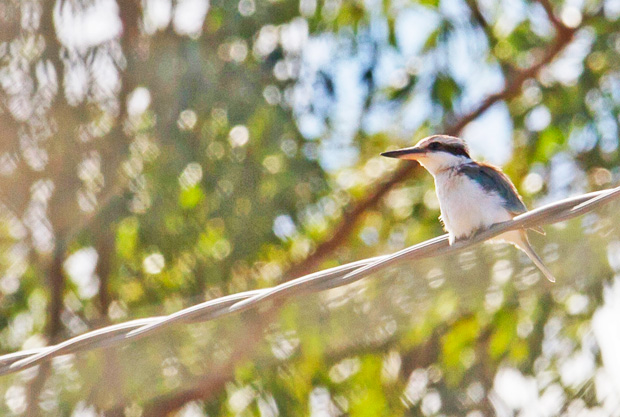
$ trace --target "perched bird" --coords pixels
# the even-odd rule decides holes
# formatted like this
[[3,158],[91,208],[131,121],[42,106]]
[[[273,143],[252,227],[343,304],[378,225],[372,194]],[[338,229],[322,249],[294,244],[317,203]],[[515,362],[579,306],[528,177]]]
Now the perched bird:
[[[401,159],[417,161],[433,175],[441,213],[440,219],[449,235],[449,241],[452,245],[456,240],[468,238],[479,231],[487,228],[496,223],[510,220],[514,217],[528,211],[512,182],[498,167],[472,160],[466,142],[460,138],[444,135],[435,135],[423,139],[413,147],[382,153],[383,156]],[[555,278],[529,243],[526,230],[516,230],[504,233],[492,240],[509,242],[523,250],[549,281],[555,282]]]

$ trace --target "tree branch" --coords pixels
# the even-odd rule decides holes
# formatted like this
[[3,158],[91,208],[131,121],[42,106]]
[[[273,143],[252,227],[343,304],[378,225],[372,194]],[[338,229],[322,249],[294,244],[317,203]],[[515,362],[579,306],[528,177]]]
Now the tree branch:
[[[54,249],[52,258],[47,269],[47,285],[49,289],[49,298],[45,333],[50,344],[55,343],[62,328],[61,316],[63,307],[63,297],[65,286],[65,279],[63,267],[66,245],[64,237],[58,230],[57,225],[64,212],[61,208],[67,203],[57,190],[50,199],[48,209],[52,232],[54,232]],[[45,40],[45,48],[41,57],[42,62],[48,61],[55,69],[58,76],[58,92],[56,98],[56,102],[63,98],[62,63],[59,55],[62,46],[58,40],[54,23],[54,1],[49,1],[43,6],[40,29],[40,33]],[[39,397],[51,370],[50,364],[40,368],[35,378],[29,383],[28,390],[26,415],[39,415]],[[66,158],[62,157],[58,161],[50,151],[51,157],[46,169],[48,175],[54,179],[54,184],[64,183],[63,179],[67,178],[67,184],[70,180],[68,164]],[[59,104],[62,114],[66,114],[66,103]]]
[[483,30],[489,39],[495,41],[495,36],[492,28],[487,21],[481,11],[478,5],[477,0],[465,0],[469,8],[473,18]]
[[[63,269],[66,248],[78,232],[88,225],[90,219],[104,217],[107,213],[107,204],[91,217],[85,216],[69,216],[75,207],[75,199],[71,197],[80,184],[74,170],[81,156],[80,152],[66,152],[64,146],[50,148],[50,161],[45,171],[48,177],[52,178],[56,188],[50,200],[49,209],[49,216],[55,239],[55,251],[47,274],[50,297],[47,321],[46,334],[50,342],[54,342],[62,329],[61,318],[65,280]],[[71,147],[74,134],[81,121],[82,109],[73,107],[68,103],[64,94],[63,69],[65,64],[61,58],[61,52],[64,48],[57,36],[54,21],[54,1],[46,1],[43,8],[40,31],[45,39],[45,49],[42,54],[41,61],[46,61],[53,65],[58,75],[59,90],[54,103],[47,117],[55,121],[58,129],[55,137],[64,139],[65,145]],[[109,201],[117,192],[118,188],[111,179],[125,154],[124,149],[129,145],[131,138],[123,132],[122,123],[127,114],[126,107],[127,97],[137,84],[133,76],[125,83],[118,97],[120,109],[116,124],[108,136],[108,141],[98,141],[100,153],[104,161],[103,170],[107,183],[105,199]],[[124,36],[121,40],[124,51],[131,52],[139,32],[140,4],[134,0],[121,7],[120,16],[124,26]],[[29,386],[27,415],[38,415],[38,398],[50,371],[49,365],[44,365]],[[109,299],[107,295],[107,277],[109,273],[109,260],[102,259],[97,266],[102,280],[101,296],[102,315],[105,316]],[[99,243],[98,250],[105,246],[102,257],[111,253],[110,241],[113,237],[106,234]],[[25,179],[16,175],[16,184],[22,183]],[[132,58],[127,57],[127,62],[132,62]],[[101,219],[101,224],[110,219]],[[6,118],[12,118],[7,111]],[[27,197],[23,202],[27,204]]]
[[549,0],[536,0],[544,9],[546,13],[548,18],[552,24],[558,32],[566,32],[572,30],[565,25],[558,18],[554,13],[553,6]]
[[[50,344],[58,342],[58,336],[62,327],[61,318],[63,303],[63,296],[65,285],[65,278],[63,268],[63,263],[65,255],[65,249],[63,239],[57,239],[56,245],[47,276],[50,295],[50,300],[48,306],[47,320],[45,332]],[[38,402],[39,397],[51,370],[51,364],[49,363],[41,366],[36,376],[28,385],[28,397],[26,415],[31,416],[39,415]]]

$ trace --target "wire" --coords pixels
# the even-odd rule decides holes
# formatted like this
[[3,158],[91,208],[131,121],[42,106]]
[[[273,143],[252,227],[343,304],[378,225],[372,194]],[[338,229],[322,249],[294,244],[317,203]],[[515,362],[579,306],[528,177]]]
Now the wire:
[[94,330],[52,346],[16,352],[0,356],[0,375],[18,372],[58,356],[83,352],[105,347],[118,346],[126,344],[148,335],[160,332],[172,326],[184,323],[204,322],[257,307],[260,304],[279,299],[283,299],[343,286],[361,279],[369,275],[402,262],[437,256],[462,250],[511,230],[546,225],[570,219],[582,215],[614,200],[620,198],[620,186],[612,189],[590,193],[558,201],[520,215],[509,221],[496,224],[466,240],[458,241],[449,246],[447,234],[440,236],[391,254],[365,259],[306,275],[273,287],[234,294],[207,301],[179,311],[167,316],[138,319]]

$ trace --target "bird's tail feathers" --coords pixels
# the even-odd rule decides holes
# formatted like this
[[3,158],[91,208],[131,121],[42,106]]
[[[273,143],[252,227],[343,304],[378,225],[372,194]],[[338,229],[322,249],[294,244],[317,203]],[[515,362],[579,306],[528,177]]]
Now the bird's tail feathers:
[[519,248],[523,250],[526,254],[545,276],[551,283],[557,281],[553,275],[547,267],[542,260],[534,250],[528,240],[527,235],[523,231],[521,240],[518,244]]

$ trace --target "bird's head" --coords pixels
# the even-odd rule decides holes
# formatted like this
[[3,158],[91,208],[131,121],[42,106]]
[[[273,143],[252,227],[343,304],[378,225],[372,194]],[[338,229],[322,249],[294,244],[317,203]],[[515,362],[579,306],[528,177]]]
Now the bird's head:
[[427,169],[431,174],[435,174],[445,169],[451,168],[467,162],[471,160],[468,147],[465,141],[457,137],[442,135],[435,135],[423,139],[414,146],[398,150],[385,152],[381,154],[382,156],[417,161]]

